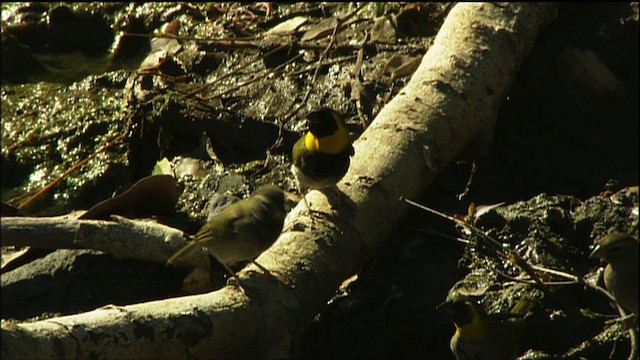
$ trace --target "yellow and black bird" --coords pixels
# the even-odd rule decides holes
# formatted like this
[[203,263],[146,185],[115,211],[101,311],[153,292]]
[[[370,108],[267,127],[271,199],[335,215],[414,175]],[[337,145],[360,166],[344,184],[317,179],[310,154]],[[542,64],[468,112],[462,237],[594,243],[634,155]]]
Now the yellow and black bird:
[[589,258],[597,257],[604,260],[608,263],[604,271],[604,282],[607,289],[622,308],[630,313],[639,314],[639,275],[640,271],[639,264],[639,243],[633,236],[627,233],[616,232],[604,236],[598,239],[595,247]]
[[342,115],[330,108],[322,108],[307,114],[308,132],[295,143],[292,151],[293,163],[291,169],[308,211],[312,212],[305,196],[310,189],[322,189],[332,187],[339,182],[346,173],[350,164],[350,158],[354,153],[354,149],[351,143],[351,138]]
[[515,357],[526,328],[526,324],[522,317],[535,306],[534,302],[526,300],[518,300],[508,315],[501,319],[496,315],[488,315],[480,304],[466,296],[450,299],[439,305],[438,309],[446,313],[454,323],[456,330],[450,341],[450,348],[456,360],[511,359]]
[[237,202],[225,208],[205,224],[194,237],[194,240],[173,254],[168,260],[167,264],[175,264],[177,260],[203,248],[207,248],[210,254],[215,257],[240,284],[239,280],[229,266],[242,261],[252,261],[273,244],[281,232],[286,212],[284,202],[284,192],[275,185],[262,185],[248,198]]

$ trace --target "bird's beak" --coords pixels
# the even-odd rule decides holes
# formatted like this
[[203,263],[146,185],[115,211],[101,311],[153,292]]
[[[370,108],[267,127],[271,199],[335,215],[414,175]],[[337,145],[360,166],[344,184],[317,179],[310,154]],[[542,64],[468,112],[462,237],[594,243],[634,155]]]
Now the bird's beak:
[[596,258],[601,258],[602,254],[601,251],[601,247],[600,245],[596,245],[594,249],[592,251],[589,256],[589,259]]
[[436,310],[440,312],[442,312],[447,315],[450,315],[453,311],[451,303],[449,300],[446,300],[436,306]]

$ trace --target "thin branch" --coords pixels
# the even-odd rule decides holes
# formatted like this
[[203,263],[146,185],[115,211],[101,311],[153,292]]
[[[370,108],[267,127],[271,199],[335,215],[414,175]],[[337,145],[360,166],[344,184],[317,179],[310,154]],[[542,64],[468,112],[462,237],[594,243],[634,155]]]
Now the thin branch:
[[68,175],[75,171],[95,157],[100,153],[106,150],[114,145],[125,137],[127,133],[123,133],[110,142],[99,149],[88,157],[77,163],[64,173],[56,179],[49,183],[36,193],[29,199],[20,205],[19,204],[18,209],[22,209],[26,207],[36,200],[40,196],[52,188],[63,179]]
[[[264,79],[264,76],[257,76],[252,79],[246,81],[230,88],[220,93],[205,97],[201,98],[204,100],[209,100],[217,97],[221,97],[227,94],[240,88],[250,84]],[[267,74],[268,75],[275,73],[287,65],[293,62],[302,56],[304,54],[298,54],[274,68],[268,71]]]
[[287,45],[281,45],[261,56],[257,57],[251,61],[246,64],[240,66],[228,72],[225,72],[222,76],[200,86],[190,92],[186,93],[183,97],[189,97],[207,88],[212,86],[222,80],[230,76],[234,75],[240,71],[247,68],[257,62],[262,60],[267,57],[287,47]]

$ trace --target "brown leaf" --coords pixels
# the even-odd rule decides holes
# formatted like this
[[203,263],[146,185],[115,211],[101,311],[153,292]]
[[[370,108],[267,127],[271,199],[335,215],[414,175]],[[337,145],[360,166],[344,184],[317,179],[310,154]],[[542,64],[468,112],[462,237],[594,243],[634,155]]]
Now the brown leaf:
[[142,178],[123,193],[114,197],[103,201],[95,205],[78,219],[108,219],[110,215],[115,214],[123,215],[127,214],[144,215],[170,213],[174,210],[178,197],[175,177],[168,175],[155,175]]

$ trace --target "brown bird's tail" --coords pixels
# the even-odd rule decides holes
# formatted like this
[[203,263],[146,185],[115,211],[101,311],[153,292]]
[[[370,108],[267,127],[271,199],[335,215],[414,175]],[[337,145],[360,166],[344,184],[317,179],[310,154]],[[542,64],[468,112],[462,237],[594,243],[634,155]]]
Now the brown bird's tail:
[[191,242],[183,247],[175,253],[167,260],[167,264],[170,265],[174,265],[176,261],[177,260],[191,254],[196,250],[199,248],[198,242],[196,241],[191,241]]

